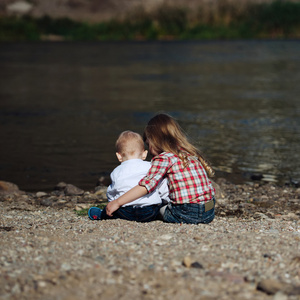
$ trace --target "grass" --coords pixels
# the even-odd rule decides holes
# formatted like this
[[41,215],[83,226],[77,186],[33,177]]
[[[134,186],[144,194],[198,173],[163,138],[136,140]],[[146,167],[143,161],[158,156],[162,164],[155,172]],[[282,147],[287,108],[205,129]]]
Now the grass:
[[47,16],[41,18],[21,17],[0,17],[0,41],[26,40],[31,41],[47,39],[54,36],[67,41],[77,41],[136,40],[141,39],[146,40],[169,39],[234,39],[257,38],[295,38],[300,37],[300,2],[276,1],[269,3],[250,4],[241,6],[234,5],[226,0],[221,0],[219,5],[209,10],[202,7],[192,13],[186,8],[182,7],[162,6],[151,12],[140,10],[132,13],[121,20],[115,20],[94,24],[78,22],[65,18],[53,19]]

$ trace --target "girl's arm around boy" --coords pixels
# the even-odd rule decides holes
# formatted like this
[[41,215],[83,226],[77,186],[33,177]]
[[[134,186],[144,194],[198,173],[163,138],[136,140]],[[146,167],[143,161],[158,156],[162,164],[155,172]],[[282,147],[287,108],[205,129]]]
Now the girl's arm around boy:
[[112,216],[113,212],[123,205],[133,201],[141,197],[146,195],[148,193],[147,189],[143,186],[137,185],[121,196],[117,199],[108,203],[106,207],[106,212],[108,216]]

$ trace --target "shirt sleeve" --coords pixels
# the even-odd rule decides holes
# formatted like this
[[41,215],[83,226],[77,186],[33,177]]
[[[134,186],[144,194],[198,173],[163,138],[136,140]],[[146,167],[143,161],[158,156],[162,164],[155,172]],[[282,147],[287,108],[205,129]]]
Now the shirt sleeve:
[[158,156],[154,157],[151,162],[151,167],[146,176],[141,180],[140,179],[139,185],[145,187],[149,193],[153,192],[162,179],[166,174],[171,165],[170,161],[169,161],[168,157],[162,156]]

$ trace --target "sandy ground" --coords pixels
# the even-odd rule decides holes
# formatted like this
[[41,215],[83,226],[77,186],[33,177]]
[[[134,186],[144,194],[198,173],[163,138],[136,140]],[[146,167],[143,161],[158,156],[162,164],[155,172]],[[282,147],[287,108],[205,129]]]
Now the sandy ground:
[[82,195],[65,195],[63,190],[52,194],[2,193],[0,200],[0,299],[188,299],[300,299],[300,190],[292,187],[276,187],[269,185],[233,185],[220,180],[218,191],[219,200],[216,210],[216,218],[211,224],[203,225],[169,224],[158,221],[147,223],[139,223],[122,220],[90,221],[86,215],[80,216],[74,211],[80,207],[94,205],[103,201],[104,189],[96,192],[86,192]]

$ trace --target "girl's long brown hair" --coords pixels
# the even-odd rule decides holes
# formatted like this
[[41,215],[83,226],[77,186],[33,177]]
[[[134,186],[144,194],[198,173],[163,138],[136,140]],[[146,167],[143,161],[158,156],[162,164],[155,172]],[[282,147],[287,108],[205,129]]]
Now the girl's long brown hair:
[[177,122],[170,116],[166,114],[158,114],[149,121],[144,131],[144,135],[143,137],[145,142],[150,142],[152,147],[154,148],[157,153],[166,152],[171,152],[179,156],[182,161],[186,167],[188,163],[188,154],[192,155],[197,157],[205,169],[209,176],[213,176],[214,172],[210,164],[203,156],[198,149],[189,142],[186,136],[181,128]]

